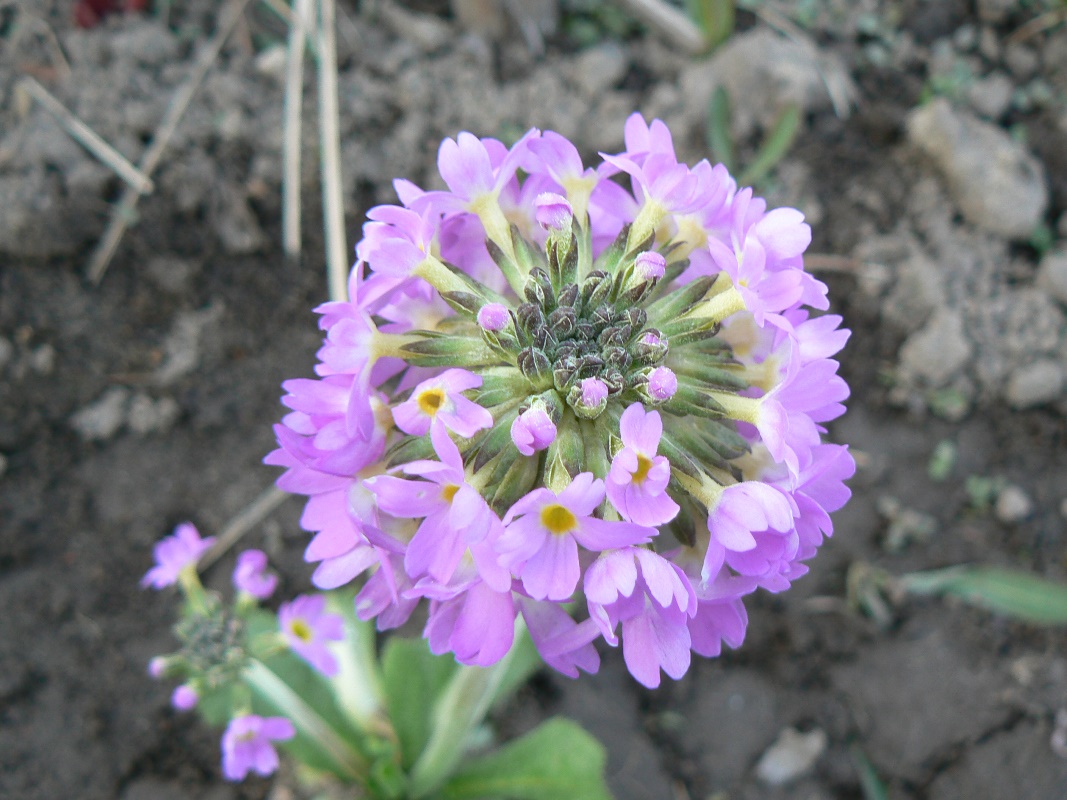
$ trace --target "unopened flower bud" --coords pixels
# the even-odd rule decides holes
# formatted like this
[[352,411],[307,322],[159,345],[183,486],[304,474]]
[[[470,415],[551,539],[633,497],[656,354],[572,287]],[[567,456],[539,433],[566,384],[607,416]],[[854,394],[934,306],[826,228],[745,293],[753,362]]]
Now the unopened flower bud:
[[651,281],[661,279],[665,273],[666,260],[662,255],[654,251],[646,251],[638,255],[635,260],[634,267],[634,273],[636,277],[642,281]]
[[498,332],[504,329],[508,324],[510,320],[510,313],[507,307],[499,303],[488,303],[479,310],[477,316],[478,323],[483,330],[491,332]]
[[650,399],[656,402],[665,402],[675,395],[678,387],[678,379],[672,370],[664,366],[654,368],[649,374],[647,388]]
[[191,686],[187,684],[177,686],[171,695],[171,704],[177,711],[189,711],[196,707],[199,697],[198,692]]
[[565,231],[570,232],[573,216],[573,209],[566,198],[556,193],[545,192],[538,195],[535,201],[535,219],[545,230]]
[[586,378],[574,385],[568,395],[568,402],[577,416],[588,419],[593,419],[600,415],[606,407],[609,390],[607,384],[598,378]]
[[151,659],[148,665],[147,671],[149,676],[158,680],[165,676],[169,663],[169,659],[164,656],[156,656]]
[[543,405],[535,404],[518,416],[513,423],[510,431],[512,440],[520,452],[526,456],[532,456],[535,452],[546,449],[556,438],[557,428]]
[[653,365],[662,361],[669,351],[668,342],[657,329],[648,329],[642,333],[631,349],[635,362],[648,365]]

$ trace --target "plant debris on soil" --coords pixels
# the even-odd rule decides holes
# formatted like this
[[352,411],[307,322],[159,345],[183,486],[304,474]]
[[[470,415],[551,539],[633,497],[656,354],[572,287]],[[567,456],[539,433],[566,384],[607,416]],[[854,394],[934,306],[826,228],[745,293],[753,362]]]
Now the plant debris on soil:
[[[746,644],[714,661],[697,659],[685,679],[649,693],[628,678],[619,653],[607,651],[600,674],[574,681],[542,673],[496,719],[501,735],[520,734],[551,714],[568,714],[598,736],[609,752],[609,783],[620,800],[656,798],[861,798],[873,775],[893,798],[1067,798],[1067,633],[1009,620],[944,599],[880,597],[880,615],[863,615],[855,596],[873,570],[894,575],[964,563],[1019,568],[1055,581],[1067,578],[1067,21],[1053,0],[816,0],[744,3],[736,33],[708,58],[690,58],[608,4],[538,2],[472,17],[468,2],[353,2],[339,6],[340,109],[347,230],[352,242],[370,205],[394,201],[393,177],[431,182],[438,141],[463,129],[511,142],[529,127],[560,131],[588,153],[621,150],[623,121],[634,110],[666,120],[685,159],[709,158],[706,124],[711,94],[722,85],[732,98],[731,130],[743,165],[784,108],[796,104],[803,118],[798,139],[757,192],[804,212],[815,233],[807,258],[853,333],[842,363],[854,395],[832,438],[851,445],[859,463],[852,502],[835,516],[835,535],[791,593],[753,597]],[[311,307],[325,299],[313,98],[304,107],[304,257],[298,265],[282,258],[280,211],[285,25],[264,3],[251,3],[185,114],[102,282],[87,282],[84,269],[124,185],[18,85],[30,75],[135,165],[216,26],[222,4],[201,0],[140,3],[0,2],[0,627],[0,797],[26,799],[262,798],[273,792],[271,780],[226,785],[219,771],[218,733],[168,708],[168,692],[145,674],[150,656],[171,650],[172,599],[139,589],[155,541],[188,518],[210,535],[255,498],[276,475],[260,461],[272,447],[282,379],[309,373],[319,338]],[[308,587],[298,502],[288,502],[244,539],[279,563],[290,596]],[[208,585],[225,586],[233,556],[208,570]]]

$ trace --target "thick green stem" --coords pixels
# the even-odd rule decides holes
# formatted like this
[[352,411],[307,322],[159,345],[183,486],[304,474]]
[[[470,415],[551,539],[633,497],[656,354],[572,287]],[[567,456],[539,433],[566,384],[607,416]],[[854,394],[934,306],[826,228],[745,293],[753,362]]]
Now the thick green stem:
[[[495,698],[508,670],[516,648],[514,645],[507,655],[493,666],[486,668],[460,666],[433,711],[434,727],[429,742],[412,768],[407,797],[416,800],[429,796],[442,785],[455,770],[467,750],[472,733],[483,721]],[[516,639],[525,634],[525,626],[520,616],[516,621]]]
[[357,783],[363,783],[369,766],[365,758],[351,746],[298,694],[277,675],[258,660],[251,659],[244,672],[245,682],[255,691],[259,693],[287,717],[301,733],[314,741],[330,757],[349,779]]

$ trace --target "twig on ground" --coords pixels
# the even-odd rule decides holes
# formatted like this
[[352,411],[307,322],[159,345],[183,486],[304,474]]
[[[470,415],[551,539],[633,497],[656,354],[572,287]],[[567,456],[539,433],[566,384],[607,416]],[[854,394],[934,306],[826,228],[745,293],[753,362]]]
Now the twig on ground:
[[703,54],[708,48],[708,43],[703,33],[695,23],[680,10],[660,0],[617,0],[620,4],[650,27],[692,55]]
[[[213,38],[201,54],[186,82],[175,92],[165,115],[139,163],[140,170],[149,178],[154,172],[180,121],[192,99],[234,28],[249,0],[231,0],[220,17],[219,26]],[[135,218],[134,212],[141,193],[128,187],[113,212],[109,225],[94,251],[87,267],[87,277],[94,284],[99,283],[106,271],[131,221]]]
[[28,93],[58,119],[71,136],[111,169],[131,187],[141,194],[150,193],[154,188],[152,181],[120,153],[67,108],[34,78],[27,76],[20,80],[18,87]]
[[1013,44],[1022,43],[1033,37],[1062,23],[1067,20],[1067,7],[1062,7],[1045,12],[1023,24],[1007,38],[1007,42]]
[[290,495],[272,485],[263,492],[229,521],[218,534],[216,542],[198,561],[198,570],[202,572],[209,568],[232,548],[245,534],[271,514]]
[[320,0],[319,29],[318,99],[319,103],[321,166],[327,266],[330,297],[335,300],[347,300],[348,250],[345,233],[340,151],[335,20],[335,0]]
[[71,67],[55,32],[45,19],[29,12],[18,4],[13,2],[9,3],[0,3],[0,7],[14,6],[17,14],[14,35],[8,44],[14,51],[31,25],[19,24],[23,19],[42,32],[52,52],[54,62],[57,66],[56,75],[61,79],[67,78],[71,73]]
[[283,175],[283,249],[286,255],[292,258],[298,258],[301,250],[301,140],[303,97],[303,69],[307,22],[313,12],[313,0],[296,0],[290,23],[284,104]]

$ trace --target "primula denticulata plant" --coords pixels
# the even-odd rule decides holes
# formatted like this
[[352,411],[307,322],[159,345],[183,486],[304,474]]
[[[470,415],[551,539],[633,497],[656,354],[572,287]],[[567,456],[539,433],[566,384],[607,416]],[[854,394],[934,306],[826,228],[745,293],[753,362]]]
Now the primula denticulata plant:
[[[849,392],[833,358],[849,338],[837,315],[810,316],[827,308],[826,287],[802,268],[811,230],[795,209],[773,209],[736,184],[723,166],[679,164],[666,125],[633,115],[625,126],[626,151],[585,169],[575,146],[559,134],[532,130],[511,147],[466,133],[442,142],[437,164],[448,191],[425,191],[405,180],[394,183],[402,205],[371,208],[349,282],[350,299],[318,307],[325,336],[314,378],[287,381],[283,401],[291,411],[275,429],[279,446],[265,461],[285,469],[279,487],[309,497],[300,524],[313,535],[305,554],[320,594],[301,595],[272,614],[259,606],[276,587],[262,552],[243,552],[233,576],[238,595],[230,607],[200,586],[194,565],[207,545],[188,524],[160,544],[145,582],[157,588],[178,582],[187,596],[178,653],[154,660],[152,673],[181,678],[172,703],[227,726],[222,742],[224,775],[234,780],[277,768],[276,741],[299,762],[361,787],[362,797],[603,797],[602,752],[576,725],[556,720],[503,748],[475,758],[484,715],[541,662],[572,678],[600,667],[597,639],[621,648],[629,673],[647,688],[687,673],[692,651],[709,658],[742,643],[748,623],[743,598],[757,589],[785,591],[832,530],[829,514],[847,502],[854,463],[845,446],[823,442],[823,424],[839,416]],[[370,621],[383,631],[406,624],[423,601],[424,640],[389,637],[379,660]]]

